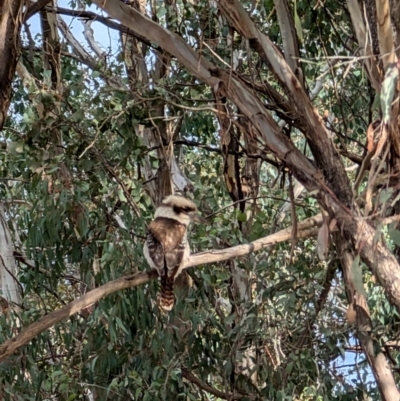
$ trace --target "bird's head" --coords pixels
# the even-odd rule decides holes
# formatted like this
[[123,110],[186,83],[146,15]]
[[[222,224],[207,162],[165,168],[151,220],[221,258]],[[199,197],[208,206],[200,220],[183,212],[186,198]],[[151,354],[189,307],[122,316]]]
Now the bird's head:
[[173,219],[178,220],[181,224],[189,225],[191,221],[200,222],[206,222],[198,213],[196,205],[191,200],[179,195],[170,195],[163,199],[163,200],[159,207],[156,209],[155,218],[160,217],[164,217]]

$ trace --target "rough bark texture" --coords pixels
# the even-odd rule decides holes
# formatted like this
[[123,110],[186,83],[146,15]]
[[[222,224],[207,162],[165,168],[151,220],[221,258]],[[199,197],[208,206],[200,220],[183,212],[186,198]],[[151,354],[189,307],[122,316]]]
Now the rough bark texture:
[[4,125],[10,103],[12,92],[11,84],[16,70],[16,67],[20,52],[20,42],[19,35],[22,22],[22,11],[24,0],[4,0],[0,2],[0,90],[0,132]]

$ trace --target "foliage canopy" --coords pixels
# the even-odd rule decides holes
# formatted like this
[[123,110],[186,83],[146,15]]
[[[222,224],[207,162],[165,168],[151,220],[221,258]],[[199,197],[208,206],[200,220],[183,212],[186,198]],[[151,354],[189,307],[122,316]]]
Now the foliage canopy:
[[[365,55],[355,25],[354,2],[269,0],[246,2],[201,0],[187,1],[108,2],[111,19],[90,4],[70,2],[65,9],[50,2],[21,27],[21,56],[12,85],[13,95],[1,136],[0,179],[2,230],[12,236],[6,255],[15,261],[14,286],[3,287],[3,295],[10,303],[0,317],[0,344],[5,342],[47,314],[117,278],[149,270],[141,252],[148,224],[161,197],[178,190],[194,198],[209,224],[193,226],[190,237],[192,251],[221,250],[262,238],[292,226],[291,235],[260,251],[187,269],[176,291],[178,302],[170,315],[162,314],[157,304],[158,280],[113,293],[44,331],[0,363],[0,387],[3,400],[235,400],[348,400],[375,399],[386,392],[377,378],[379,358],[390,361],[389,376],[398,381],[398,314],[395,290],[387,288],[378,268],[370,265],[367,252],[341,223],[344,211],[327,200],[331,192],[344,207],[383,219],[397,214],[398,186],[388,173],[396,177],[398,153],[385,147],[377,160],[387,160],[387,170],[372,165],[383,179],[378,183],[366,174],[355,184],[368,149],[367,137],[387,101],[391,120],[391,99],[382,101],[375,85],[392,71],[394,97],[398,72],[380,59],[377,32],[371,28],[372,52]],[[398,253],[399,237],[395,218],[388,227],[379,220],[368,222],[391,256]],[[299,109],[303,93],[319,119],[335,158],[325,158],[312,117]],[[229,7],[245,13],[278,52],[264,55],[245,18],[238,20]],[[279,143],[288,143],[306,158],[296,168]],[[316,226],[301,231],[296,225],[322,211],[324,215]],[[320,187],[310,183],[309,166],[317,166],[325,181]],[[131,27],[110,12],[123,7],[138,11],[124,14],[133,21]],[[374,77],[364,60],[375,55],[380,74]],[[293,87],[276,71],[283,63],[290,68]],[[264,112],[271,118],[262,136],[258,118]],[[192,71],[189,47],[197,53],[199,73]],[[380,12],[365,0],[367,19]],[[208,63],[209,83],[201,78],[203,63]],[[252,114],[250,94],[258,101],[259,112]],[[83,26],[86,43],[80,43],[75,37]],[[155,23],[169,32],[155,37]],[[356,321],[349,319],[355,293]],[[372,363],[366,345],[374,346]],[[41,34],[31,34],[40,21]],[[350,187],[361,185],[353,198]],[[396,6],[390,8],[394,27]],[[398,127],[389,132],[394,142]],[[209,85],[216,76],[221,83]],[[363,316],[358,309],[364,299]]]

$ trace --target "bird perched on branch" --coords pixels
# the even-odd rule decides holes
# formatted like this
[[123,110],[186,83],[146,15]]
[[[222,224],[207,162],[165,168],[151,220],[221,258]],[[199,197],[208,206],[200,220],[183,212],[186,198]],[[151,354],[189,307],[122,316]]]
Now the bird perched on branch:
[[190,255],[190,249],[187,237],[187,232],[189,224],[193,221],[204,221],[197,213],[197,207],[192,201],[182,196],[174,195],[170,195],[165,198],[156,210],[154,220],[149,224],[147,238],[144,248],[144,256],[151,267],[156,269],[161,279],[161,289],[160,304],[161,308],[167,311],[171,310],[174,304],[175,300],[173,289],[175,279],[182,271],[183,267]]

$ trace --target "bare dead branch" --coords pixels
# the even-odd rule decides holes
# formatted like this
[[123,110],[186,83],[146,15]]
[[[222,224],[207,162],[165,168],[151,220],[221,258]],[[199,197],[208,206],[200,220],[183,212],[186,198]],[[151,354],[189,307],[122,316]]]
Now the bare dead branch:
[[[77,17],[88,20],[99,22],[108,27],[134,37],[141,42],[152,48],[160,50],[157,46],[155,46],[149,41],[144,37],[135,33],[124,26],[120,24],[115,22],[110,19],[90,11],[76,10],[69,9],[58,7],[53,10],[58,14]],[[54,9],[51,7],[46,7],[46,11],[51,11]],[[47,4],[50,0],[45,0]]]
[[80,59],[84,60],[86,65],[89,65],[92,70],[98,70],[97,61],[92,57],[75,37],[70,30],[68,25],[59,15],[57,18],[57,23],[58,27],[61,31],[68,42]]
[[97,42],[95,41],[93,28],[91,27],[92,21],[82,21],[82,22],[84,29],[84,35],[90,47],[95,54],[101,59],[105,59],[105,51],[101,49]]

